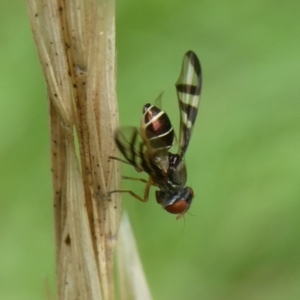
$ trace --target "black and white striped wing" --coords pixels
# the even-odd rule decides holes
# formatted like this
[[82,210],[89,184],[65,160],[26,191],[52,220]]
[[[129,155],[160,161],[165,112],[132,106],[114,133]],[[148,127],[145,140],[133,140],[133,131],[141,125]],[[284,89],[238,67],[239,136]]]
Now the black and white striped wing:
[[138,171],[146,171],[144,167],[144,154],[146,147],[141,138],[138,128],[134,127],[122,127],[116,130],[115,137],[115,141],[118,148],[128,162],[135,167]]
[[179,155],[183,157],[184,156],[189,144],[195,120],[197,115],[200,97],[202,82],[202,75],[200,63],[198,57],[193,51],[189,51],[184,55],[181,73],[176,85],[180,111],[180,124]]

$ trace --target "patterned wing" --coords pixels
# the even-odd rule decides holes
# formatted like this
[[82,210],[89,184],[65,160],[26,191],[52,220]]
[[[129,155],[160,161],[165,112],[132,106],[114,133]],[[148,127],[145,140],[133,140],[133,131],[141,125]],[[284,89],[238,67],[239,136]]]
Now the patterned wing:
[[200,63],[198,57],[193,51],[189,51],[184,55],[181,73],[176,85],[177,92],[180,111],[180,125],[179,154],[182,158],[184,156],[189,144],[195,120],[197,115],[199,103],[202,84],[202,75]]
[[121,127],[116,131],[115,136],[115,141],[118,148],[128,162],[132,165],[139,171],[146,171],[144,167],[144,153],[146,149],[145,145],[141,139],[140,134],[138,128],[134,127]]

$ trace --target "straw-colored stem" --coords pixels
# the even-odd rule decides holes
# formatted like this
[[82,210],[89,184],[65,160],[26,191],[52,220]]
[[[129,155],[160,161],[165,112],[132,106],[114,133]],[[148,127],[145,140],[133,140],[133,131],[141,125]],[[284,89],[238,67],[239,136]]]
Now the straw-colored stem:
[[117,162],[108,160],[108,156],[114,154],[116,150],[113,141],[113,133],[118,124],[115,85],[115,38],[114,1],[110,0],[27,0],[31,24],[42,68],[47,82],[50,117],[54,203],[57,269],[58,299],[114,299],[113,255],[115,247],[121,209],[120,194],[115,194],[107,198],[108,192],[120,185],[120,175]]

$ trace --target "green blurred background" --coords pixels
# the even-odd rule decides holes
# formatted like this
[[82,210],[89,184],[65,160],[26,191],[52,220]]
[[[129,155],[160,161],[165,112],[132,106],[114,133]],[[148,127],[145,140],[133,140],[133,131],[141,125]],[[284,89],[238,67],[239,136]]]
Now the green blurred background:
[[[193,188],[196,196],[190,212],[184,220],[176,221],[174,216],[166,213],[155,203],[153,190],[149,203],[143,204],[125,195],[124,205],[131,218],[144,267],[154,299],[271,299],[300,299],[300,119],[300,1],[185,1],[174,0],[148,1],[117,1],[118,95],[122,125],[138,125],[143,104],[151,102],[164,90],[163,106],[173,121],[174,127],[178,130],[178,112],[174,84],[178,77],[183,54],[192,48],[201,60],[204,75],[202,99],[192,141],[186,158],[189,175],[188,182]],[[0,164],[1,170],[0,201],[0,300],[46,299],[47,290],[55,290],[53,231],[48,123],[45,85],[37,57],[24,2],[2,0],[0,7]],[[142,184],[125,182],[125,186],[142,194]],[[134,171],[126,166],[124,174],[134,176]]]

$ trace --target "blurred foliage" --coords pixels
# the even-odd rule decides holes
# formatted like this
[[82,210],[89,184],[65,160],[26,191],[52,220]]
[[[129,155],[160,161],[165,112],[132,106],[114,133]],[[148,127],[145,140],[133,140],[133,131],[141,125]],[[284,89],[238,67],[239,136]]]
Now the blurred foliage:
[[[184,220],[176,221],[174,216],[166,213],[155,203],[153,190],[148,204],[144,204],[124,195],[124,205],[131,217],[144,266],[154,299],[250,299],[300,299],[300,217],[300,144],[299,25],[300,1],[196,1],[183,2],[178,0],[146,1],[117,1],[118,92],[121,124],[138,126],[143,104],[151,102],[164,90],[163,107],[169,114],[177,131],[178,113],[174,84],[178,77],[183,55],[189,49],[195,50],[201,60],[204,76],[204,85],[199,115],[186,159],[189,173],[188,183],[193,187],[196,195],[191,210]],[[0,17],[0,136],[0,164],[2,172],[0,190],[1,207],[0,212],[0,299],[45,299],[48,291],[55,289],[54,247],[47,106],[44,80],[38,62],[24,2],[3,0],[1,4]],[[142,194],[143,184],[126,182],[124,186]],[[123,174],[137,176],[133,169],[126,166]]]

